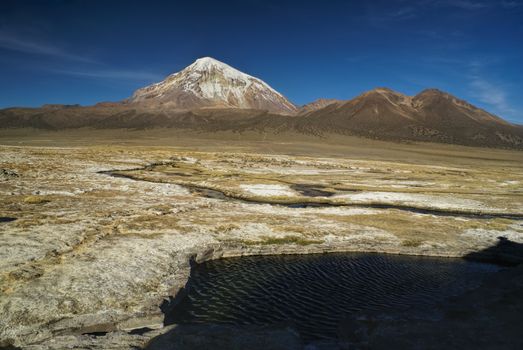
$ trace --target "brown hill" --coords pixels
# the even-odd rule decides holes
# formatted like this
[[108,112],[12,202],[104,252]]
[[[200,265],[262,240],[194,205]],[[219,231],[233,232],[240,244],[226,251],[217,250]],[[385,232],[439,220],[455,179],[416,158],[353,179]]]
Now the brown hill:
[[434,89],[425,90],[413,97],[407,96],[385,88],[379,88],[362,94],[351,101],[338,102],[305,114],[296,122],[296,129],[313,132],[328,132],[352,134],[375,138],[402,140],[413,140],[452,143],[496,147],[523,147],[523,127],[511,124],[502,119],[474,106],[447,93]]
[[114,105],[109,106],[72,107],[64,108],[12,108],[0,110],[0,128],[32,128],[52,130],[59,130],[79,128],[110,129],[124,128],[129,129],[172,128],[185,129],[199,129],[211,131],[226,130],[235,130],[245,123],[253,128],[257,125],[263,125],[262,120],[270,120],[271,118],[284,119],[292,117],[269,113],[264,110],[229,108],[209,108],[190,110],[168,110],[133,107],[125,105]]
[[329,99],[321,98],[309,103],[304,105],[299,108],[298,113],[299,114],[301,115],[309,113],[325,107],[332,104],[339,103],[343,102],[343,101],[335,99]]
[[200,130],[208,132],[227,131],[239,132],[250,131],[278,134],[285,138],[285,132],[295,132],[322,137],[327,137],[332,134],[354,135],[378,139],[402,141],[423,141],[461,144],[466,145],[523,149],[523,127],[511,124],[498,117],[491,114],[451,95],[435,89],[426,90],[413,97],[404,95],[385,88],[379,88],[363,94],[349,101],[323,100],[315,102],[294,115],[282,115],[264,110],[235,108],[207,108],[190,110],[160,109],[137,105],[110,103],[87,107],[54,105],[43,108],[13,108],[0,110],[0,128],[38,128],[55,130],[86,127],[102,129],[125,128],[135,129],[158,128],[170,128]]

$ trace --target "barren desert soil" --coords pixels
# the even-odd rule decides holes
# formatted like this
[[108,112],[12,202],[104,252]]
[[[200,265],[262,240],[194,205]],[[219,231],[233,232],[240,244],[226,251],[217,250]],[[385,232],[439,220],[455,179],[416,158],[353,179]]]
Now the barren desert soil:
[[[244,135],[173,135],[168,132],[91,131],[84,130],[71,134],[3,130],[0,136],[0,285],[0,344],[41,348],[86,342],[85,333],[110,332],[99,347],[127,348],[144,345],[153,335],[161,333],[163,315],[159,307],[164,299],[175,295],[185,284],[190,272],[190,261],[251,254],[296,254],[338,251],[361,251],[456,257],[483,251],[495,245],[501,236],[515,243],[523,243],[523,156],[522,152],[425,144],[396,144],[353,138],[312,141],[298,136],[265,141],[262,134],[249,139]],[[127,333],[144,327],[157,330],[147,336]]]

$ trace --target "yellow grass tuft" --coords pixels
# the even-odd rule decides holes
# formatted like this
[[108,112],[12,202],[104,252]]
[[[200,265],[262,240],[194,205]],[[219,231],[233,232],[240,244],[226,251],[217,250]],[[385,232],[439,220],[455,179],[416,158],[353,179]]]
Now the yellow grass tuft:
[[47,203],[51,201],[48,197],[44,196],[36,195],[28,195],[30,196],[26,196],[23,201],[28,204],[43,204]]

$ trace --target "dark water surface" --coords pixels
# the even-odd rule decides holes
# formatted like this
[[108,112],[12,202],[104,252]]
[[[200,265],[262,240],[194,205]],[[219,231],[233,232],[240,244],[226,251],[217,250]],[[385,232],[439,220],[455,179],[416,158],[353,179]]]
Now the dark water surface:
[[480,285],[484,278],[501,268],[495,265],[456,259],[420,257],[378,254],[348,253],[337,254],[249,257],[233,258],[211,261],[195,266],[191,274],[188,293],[166,318],[167,323],[219,323],[239,325],[255,324],[266,325],[290,321],[298,330],[304,339],[334,339],[339,324],[346,316],[376,312],[396,317],[404,310],[426,310],[449,297],[461,294]]
[[7,222],[11,222],[16,220],[16,218],[10,217],[0,217],[0,223]]

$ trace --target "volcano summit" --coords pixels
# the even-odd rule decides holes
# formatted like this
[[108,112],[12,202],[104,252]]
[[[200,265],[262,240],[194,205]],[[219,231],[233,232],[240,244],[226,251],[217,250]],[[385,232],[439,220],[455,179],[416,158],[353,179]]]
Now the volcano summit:
[[267,110],[271,112],[288,114],[296,112],[296,107],[281,94],[276,91],[263,81],[242,72],[228,65],[210,57],[202,57],[181,71],[168,76],[164,81],[138,89],[127,102],[132,105],[138,104],[150,107],[188,109],[207,107],[239,108]]

